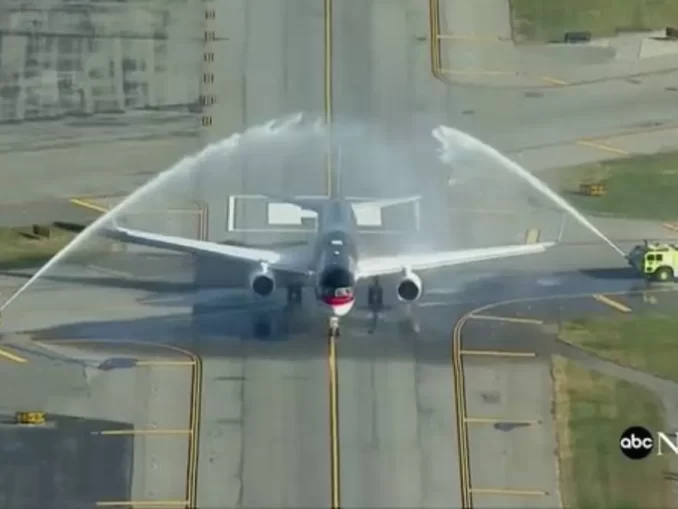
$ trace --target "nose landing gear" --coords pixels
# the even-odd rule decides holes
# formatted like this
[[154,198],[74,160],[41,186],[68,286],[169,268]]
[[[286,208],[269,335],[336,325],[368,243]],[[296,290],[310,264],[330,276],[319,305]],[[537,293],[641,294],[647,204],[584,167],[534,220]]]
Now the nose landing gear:
[[328,336],[333,339],[336,339],[340,337],[339,318],[337,317],[330,317],[329,319],[328,332]]

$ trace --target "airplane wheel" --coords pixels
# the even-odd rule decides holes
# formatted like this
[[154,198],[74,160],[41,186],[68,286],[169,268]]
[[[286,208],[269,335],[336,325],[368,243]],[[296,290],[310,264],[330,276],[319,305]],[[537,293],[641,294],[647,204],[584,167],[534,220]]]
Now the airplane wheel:
[[253,330],[255,338],[260,339],[267,339],[271,337],[272,333],[272,324],[270,319],[267,318],[255,319],[253,326]]
[[379,311],[383,309],[383,290],[380,286],[369,286],[368,293],[368,305],[371,310]]

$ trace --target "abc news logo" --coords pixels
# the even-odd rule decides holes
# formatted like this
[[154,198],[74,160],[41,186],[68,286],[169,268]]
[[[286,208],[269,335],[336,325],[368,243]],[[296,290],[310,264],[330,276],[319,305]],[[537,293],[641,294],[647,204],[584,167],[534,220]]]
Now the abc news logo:
[[678,432],[673,434],[669,434],[662,432],[658,432],[655,438],[648,429],[641,426],[633,426],[626,429],[622,434],[619,441],[621,451],[626,457],[634,460],[638,460],[646,458],[652,453],[656,445],[656,455],[661,456],[667,453],[672,453],[678,456]]

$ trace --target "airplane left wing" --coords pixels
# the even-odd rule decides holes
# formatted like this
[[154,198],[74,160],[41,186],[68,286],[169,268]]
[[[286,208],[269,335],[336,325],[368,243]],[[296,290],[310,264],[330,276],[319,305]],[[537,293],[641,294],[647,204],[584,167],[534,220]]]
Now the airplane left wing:
[[371,257],[359,259],[357,270],[357,277],[361,279],[370,277],[397,273],[406,269],[421,270],[437,268],[467,263],[485,261],[522,255],[542,253],[555,244],[555,241],[546,243],[524,244],[463,250],[389,256],[383,257]]
[[208,254],[222,256],[229,259],[255,263],[267,263],[271,269],[297,274],[308,275],[309,271],[308,257],[309,249],[305,245],[303,250],[297,247],[272,250],[223,244],[207,241],[197,240],[181,237],[154,233],[130,229],[116,225],[113,229],[106,232],[108,236],[120,241],[143,245],[151,247],[192,254]]

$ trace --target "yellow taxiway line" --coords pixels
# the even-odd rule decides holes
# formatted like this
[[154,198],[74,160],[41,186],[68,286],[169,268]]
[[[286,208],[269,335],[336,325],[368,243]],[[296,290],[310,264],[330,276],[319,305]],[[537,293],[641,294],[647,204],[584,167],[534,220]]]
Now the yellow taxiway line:
[[[338,390],[339,392],[336,345],[336,338],[329,336],[328,342],[329,401],[330,441],[330,504],[332,509],[339,509],[341,505],[340,498],[339,419]],[[324,99],[325,119],[329,132],[326,162],[327,195],[330,196],[338,190],[333,189],[333,174],[332,131],[331,124],[333,119],[332,114],[333,99],[332,90],[333,53],[332,48],[333,41],[332,30],[332,14],[333,4],[332,0],[324,0]]]
[[434,77],[440,81],[444,81],[441,70],[442,65],[441,60],[440,40],[438,36],[440,35],[439,10],[439,0],[429,0],[429,29],[430,49],[431,72]]
[[21,364],[28,362],[28,360],[27,359],[15,354],[3,349],[0,349],[0,357],[2,357],[8,360],[18,363],[23,363]]
[[105,213],[109,211],[109,209],[105,207],[92,202],[89,200],[81,198],[72,198],[67,201],[72,204],[84,208],[96,211],[101,213]]
[[614,147],[601,143],[585,140],[579,140],[575,143],[578,145],[599,150],[618,155],[627,156],[631,154],[628,151]]
[[137,361],[135,366],[151,366],[155,367],[172,366],[193,366],[196,364],[195,361],[187,360],[188,361],[174,360],[148,360],[144,361]]
[[485,350],[461,350],[460,353],[461,355],[474,356],[483,356],[506,357],[536,357],[536,353],[532,352],[513,352],[507,351]]
[[474,417],[466,417],[465,421],[469,423],[488,424],[495,424],[502,423],[520,425],[536,425],[541,424],[541,420],[526,420],[506,419],[496,418]]
[[502,71],[480,70],[451,70],[441,69],[440,72],[445,75],[476,76],[515,76],[517,72]]
[[592,297],[596,300],[600,302],[618,310],[624,313],[631,313],[632,309],[625,305],[602,294],[593,294]]
[[501,495],[524,496],[544,496],[548,495],[548,492],[541,490],[531,490],[509,489],[497,488],[499,489],[489,488],[471,488],[471,492],[475,494]]
[[109,436],[146,435],[188,435],[192,433],[192,429],[122,429],[120,430],[108,430],[91,432],[95,435]]
[[440,40],[458,40],[462,41],[485,42],[507,42],[511,39],[503,37],[491,35],[457,34],[440,34],[436,36]]
[[488,315],[473,314],[468,318],[473,319],[481,320],[500,321],[515,323],[541,325],[542,325],[543,321],[537,319],[533,319],[513,317],[509,317]]
[[96,507],[185,507],[190,506],[189,501],[185,500],[131,500],[127,501],[96,501]]
[[551,77],[545,76],[541,76],[541,79],[545,82],[552,85],[563,86],[569,85],[570,84],[566,81]]
[[540,235],[540,230],[538,229],[530,229],[526,231],[525,243],[528,244],[535,244],[539,241]]
[[338,401],[338,379],[336,349],[336,339],[330,336],[329,341],[328,367],[329,369],[329,389],[330,411],[330,447],[331,505],[332,509],[338,509],[341,507],[340,502],[340,474],[339,451],[339,434]]

